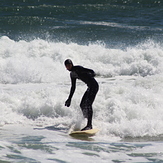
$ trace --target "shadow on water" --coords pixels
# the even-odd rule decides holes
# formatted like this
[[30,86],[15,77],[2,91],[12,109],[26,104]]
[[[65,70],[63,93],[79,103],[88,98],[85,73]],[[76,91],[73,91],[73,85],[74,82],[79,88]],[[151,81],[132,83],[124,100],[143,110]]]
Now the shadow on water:
[[55,126],[49,126],[42,128],[38,127],[40,128],[34,128],[34,130],[46,130],[57,131],[65,134],[66,132],[67,134],[70,138],[71,138],[84,141],[94,141],[94,139],[90,137],[86,136],[75,136],[77,135],[73,136],[71,134],[71,136],[68,134],[68,128]]
[[94,139],[87,136],[75,136],[77,135],[74,136],[70,135],[71,138],[84,141],[94,141]]
[[64,132],[64,133],[68,131],[68,128],[55,126],[49,126],[45,127],[42,128],[40,127],[38,128],[34,128],[34,130],[46,130],[44,129],[48,130],[57,131]]

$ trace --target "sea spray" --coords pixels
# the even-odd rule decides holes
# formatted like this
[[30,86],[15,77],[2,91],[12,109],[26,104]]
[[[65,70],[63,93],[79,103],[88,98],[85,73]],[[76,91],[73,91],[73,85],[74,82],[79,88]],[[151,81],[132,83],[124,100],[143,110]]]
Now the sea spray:
[[67,58],[71,58],[74,62],[74,64],[80,64],[84,66],[89,67],[95,70],[98,76],[102,76],[106,78],[115,76],[124,75],[133,76],[131,75],[141,76],[145,76],[158,74],[162,69],[162,62],[163,50],[161,45],[154,43],[150,41],[148,46],[147,43],[124,49],[117,49],[107,48],[102,44],[97,44],[81,45],[74,43],[60,43],[50,42],[42,40],[35,40],[28,42],[24,41],[20,41],[16,42],[4,36],[5,37],[1,37],[0,41],[3,47],[0,51],[1,73],[0,83],[33,83],[62,82],[67,74],[63,65],[64,60]]
[[[80,101],[87,87],[79,80],[77,83],[77,88],[73,98],[72,103],[70,108],[65,107],[64,104],[68,96],[70,89],[70,81],[69,72],[64,68],[64,59],[71,58],[75,65],[81,65],[93,69],[97,74],[97,81],[99,82],[100,88],[93,106],[94,113],[93,124],[97,127],[101,128],[101,134],[105,135],[112,134],[121,137],[133,137],[150,135],[148,136],[158,135],[162,133],[162,91],[162,61],[163,51],[161,45],[151,41],[147,41],[138,45],[124,49],[116,49],[110,48],[99,42],[95,44],[81,45],[74,43],[56,43],[38,39],[31,41],[14,41],[5,36],[0,39],[3,47],[0,51],[0,68],[1,76],[0,80],[1,84],[1,106],[3,109],[3,117],[0,124],[11,123],[23,123],[23,121],[31,124],[32,121],[40,125],[50,124],[52,123],[57,126],[61,125],[69,128],[75,124],[78,128],[84,126],[84,123],[80,107],[79,108]],[[9,120],[9,118],[14,114],[14,119]]]

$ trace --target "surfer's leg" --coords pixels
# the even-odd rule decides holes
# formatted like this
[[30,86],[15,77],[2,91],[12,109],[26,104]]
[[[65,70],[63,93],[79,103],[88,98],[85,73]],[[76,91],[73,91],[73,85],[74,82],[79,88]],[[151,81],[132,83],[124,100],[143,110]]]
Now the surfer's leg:
[[92,129],[92,120],[93,112],[92,105],[96,96],[98,89],[98,87],[93,87],[91,88],[92,89],[88,88],[83,97],[81,102],[80,106],[82,110],[84,117],[88,119],[87,124],[87,126],[81,130],[85,130]]
[[89,87],[82,98],[80,105],[81,108],[83,113],[84,118],[87,118],[88,119],[87,126],[81,130],[85,130],[92,129],[92,118],[93,112],[90,100],[89,98],[90,94],[90,90]]
[[89,92],[87,98],[87,104],[86,102],[87,106],[87,110],[88,112],[87,111],[88,119],[87,126],[83,129],[81,130],[85,130],[92,129],[92,120],[93,112],[92,105],[94,101],[99,88],[98,83],[97,84],[92,86],[90,90],[89,88]]
[[87,109],[87,119],[88,119],[86,127],[85,127],[80,131],[92,129],[92,119],[93,111],[92,106],[88,106]]
[[84,118],[88,118],[88,107],[87,109],[88,105],[88,101],[89,93],[89,87],[86,92],[84,94],[81,101],[80,105]]

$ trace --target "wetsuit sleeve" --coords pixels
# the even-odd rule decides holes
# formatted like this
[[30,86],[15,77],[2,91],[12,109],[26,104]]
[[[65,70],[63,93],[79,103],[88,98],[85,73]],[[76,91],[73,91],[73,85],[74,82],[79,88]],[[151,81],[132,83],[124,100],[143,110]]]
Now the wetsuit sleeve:
[[71,99],[75,91],[76,87],[76,78],[71,77],[71,85],[70,94],[68,99]]
[[75,91],[76,87],[76,78],[73,78],[71,75],[71,87],[69,96],[65,103],[65,106],[69,107],[71,104],[71,99]]

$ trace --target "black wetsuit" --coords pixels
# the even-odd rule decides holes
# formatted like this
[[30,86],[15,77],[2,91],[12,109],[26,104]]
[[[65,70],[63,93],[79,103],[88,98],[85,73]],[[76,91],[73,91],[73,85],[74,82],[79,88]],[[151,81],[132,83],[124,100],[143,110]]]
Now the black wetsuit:
[[88,87],[82,98],[80,105],[81,108],[83,113],[84,117],[88,119],[88,122],[86,128],[92,129],[92,116],[93,114],[92,105],[94,101],[94,100],[99,88],[97,81],[94,79],[95,75],[94,71],[90,69],[85,68],[81,66],[73,66],[71,70],[69,71],[71,71],[70,75],[71,79],[71,88],[69,97],[67,101],[68,102],[70,103],[71,101],[71,99],[75,91],[76,85],[76,79],[80,79],[81,80],[85,83],[86,83]]

